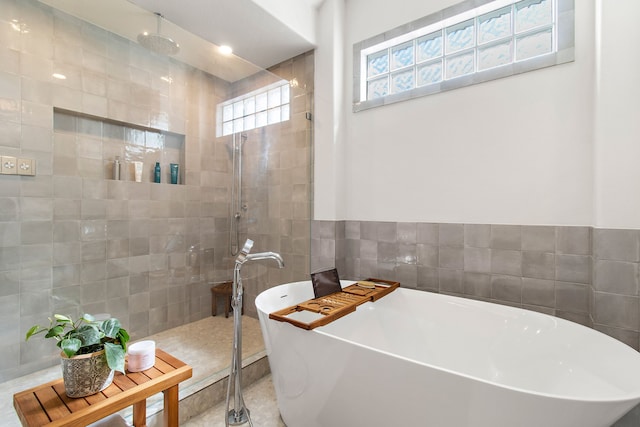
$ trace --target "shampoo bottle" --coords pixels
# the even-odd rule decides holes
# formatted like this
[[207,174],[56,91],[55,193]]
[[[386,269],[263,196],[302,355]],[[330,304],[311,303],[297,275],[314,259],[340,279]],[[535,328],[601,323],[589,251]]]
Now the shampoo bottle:
[[135,182],[142,182],[142,178],[143,164],[141,161],[135,161],[133,162],[132,162],[134,166],[134,176]]
[[157,161],[154,170],[154,182],[156,183],[160,183],[161,181],[161,169],[159,161],[158,163]]
[[171,162],[170,167],[170,180],[171,184],[178,184],[178,181],[179,165]]
[[115,159],[113,166],[113,179],[116,180],[120,180],[121,164],[120,160],[120,156],[116,156]]

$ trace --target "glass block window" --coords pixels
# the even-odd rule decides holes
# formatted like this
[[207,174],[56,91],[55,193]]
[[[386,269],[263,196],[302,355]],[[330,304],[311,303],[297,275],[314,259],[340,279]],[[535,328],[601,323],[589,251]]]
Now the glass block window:
[[223,136],[290,120],[290,82],[282,81],[221,103],[217,107],[217,136]]
[[[573,0],[468,0],[457,5],[355,45],[354,50],[355,81],[354,111],[360,110],[503,77],[573,60]],[[379,41],[387,35],[394,33],[394,37]]]

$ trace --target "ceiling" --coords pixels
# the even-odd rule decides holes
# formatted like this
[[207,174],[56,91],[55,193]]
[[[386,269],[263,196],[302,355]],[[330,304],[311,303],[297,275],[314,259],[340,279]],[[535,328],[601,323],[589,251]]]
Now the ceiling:
[[[180,44],[180,51],[175,58],[231,82],[236,81],[314,48],[314,41],[300,34],[264,8],[264,4],[268,4],[269,0],[68,0],[39,0],[42,2],[135,42],[142,31],[157,32],[156,12],[164,16],[160,32],[164,35],[170,37]],[[303,3],[313,14],[324,0],[288,0]],[[223,55],[218,50],[219,45],[230,45],[233,49],[233,55]],[[288,3],[300,7],[302,3]],[[274,3],[280,7],[285,3]]]

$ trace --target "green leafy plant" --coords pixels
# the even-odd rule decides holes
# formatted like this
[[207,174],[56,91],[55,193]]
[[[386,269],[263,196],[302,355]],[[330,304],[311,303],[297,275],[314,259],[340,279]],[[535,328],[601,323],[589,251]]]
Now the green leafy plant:
[[126,330],[122,328],[118,319],[112,318],[101,321],[97,321],[93,315],[86,314],[74,321],[71,317],[58,314],[55,314],[53,318],[49,318],[50,323],[48,328],[36,324],[30,328],[26,335],[26,340],[37,334],[46,332],[45,338],[53,338],[57,341],[57,345],[69,359],[76,355],[92,353],[104,349],[108,366],[113,370],[124,373],[125,356],[128,342],[130,338]]

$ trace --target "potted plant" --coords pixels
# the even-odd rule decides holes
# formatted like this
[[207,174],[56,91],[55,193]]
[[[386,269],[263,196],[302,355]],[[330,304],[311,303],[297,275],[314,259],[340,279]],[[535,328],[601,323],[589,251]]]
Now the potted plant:
[[110,318],[103,321],[97,321],[93,315],[86,314],[74,321],[71,317],[55,314],[48,327],[36,325],[30,328],[26,335],[26,341],[34,335],[46,332],[45,338],[54,338],[57,342],[57,346],[62,350],[61,357],[65,390],[68,397],[82,397],[97,393],[110,385],[113,378],[114,371],[125,373],[125,358],[127,343],[130,337],[126,330],[122,328],[118,319]]

